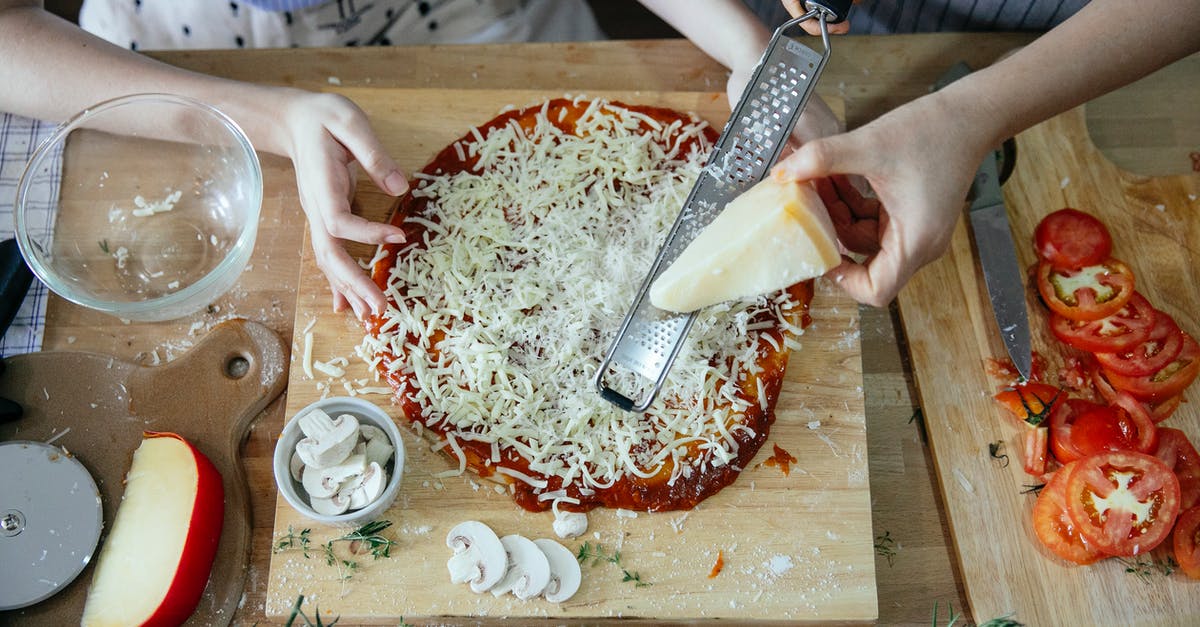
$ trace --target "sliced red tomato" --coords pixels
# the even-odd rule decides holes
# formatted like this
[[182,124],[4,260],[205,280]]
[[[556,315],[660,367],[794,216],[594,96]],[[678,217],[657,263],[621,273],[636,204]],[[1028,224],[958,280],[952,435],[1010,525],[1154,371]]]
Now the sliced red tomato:
[[1051,414],[1050,433],[1052,450],[1058,462],[1067,463],[1094,454],[1107,451],[1132,451],[1147,452],[1146,443],[1154,437],[1155,429],[1143,407],[1136,417],[1125,410],[1117,407],[1096,404],[1082,399],[1069,399],[1064,403],[1055,407]]
[[1094,216],[1071,208],[1064,208],[1048,215],[1041,220],[1035,230],[1035,245],[1039,258],[1059,268],[1076,269],[1099,263],[1110,255],[1112,247],[1111,235],[1105,225]]
[[1112,315],[1092,321],[1076,321],[1054,312],[1051,313],[1051,330],[1059,340],[1078,349],[1095,353],[1118,353],[1131,350],[1145,342],[1149,336],[1156,320],[1156,311],[1144,297],[1134,292],[1126,305]]
[[1139,376],[1128,376],[1105,370],[1104,375],[1113,388],[1124,391],[1141,400],[1151,402],[1161,402],[1179,394],[1192,383],[1200,372],[1200,345],[1189,335],[1184,332],[1182,348],[1176,358],[1161,369],[1151,374]]
[[1134,275],[1125,263],[1111,257],[1098,264],[1089,265],[1077,270],[1057,269],[1046,261],[1039,262],[1037,285],[1043,300],[1051,310],[1071,320],[1082,321],[1098,320],[1120,311],[1132,297],[1135,285]]
[[1175,525],[1173,536],[1173,546],[1174,556],[1182,571],[1189,577],[1193,579],[1200,579],[1200,507],[1192,507],[1182,512],[1179,516]]
[[1012,388],[1004,390],[995,395],[995,399],[1018,419],[1032,426],[1042,426],[1049,416],[1052,405],[1058,400],[1065,397],[1060,389],[1050,385],[1034,381],[1015,384]]
[[1154,324],[1147,332],[1143,341],[1129,348],[1117,348],[1110,351],[1094,351],[1096,359],[1106,371],[1126,376],[1135,376],[1149,375],[1159,371],[1178,356],[1183,346],[1183,333],[1170,315],[1159,311],[1154,311]]
[[1113,406],[1121,416],[1119,425],[1123,433],[1136,451],[1144,453],[1152,454],[1157,444],[1157,429],[1147,407],[1129,394],[1122,392],[1118,392],[1114,401]]
[[1150,405],[1151,417],[1156,424],[1162,422],[1168,418],[1178,409],[1182,402],[1183,398],[1181,394]]
[[1026,428],[1023,446],[1023,468],[1027,474],[1040,477],[1047,471],[1048,446],[1048,428],[1044,426],[1034,427],[1030,426]]
[[1045,547],[1061,558],[1077,564],[1090,564],[1105,556],[1085,540],[1079,533],[1068,511],[1066,494],[1067,478],[1077,462],[1072,462],[1055,472],[1051,478],[1042,489],[1033,508],[1033,524],[1035,534]]
[[1098,550],[1108,555],[1131,556],[1149,552],[1160,544],[1170,532],[1180,507],[1180,488],[1174,473],[1157,457],[1136,452],[1116,451],[1096,454],[1078,460],[1067,479],[1066,497],[1069,514],[1081,535]]
[[1181,495],[1181,507],[1187,509],[1200,504],[1200,455],[1185,434],[1181,430],[1170,428],[1159,428],[1158,443],[1154,454],[1168,467],[1172,469],[1180,483]]

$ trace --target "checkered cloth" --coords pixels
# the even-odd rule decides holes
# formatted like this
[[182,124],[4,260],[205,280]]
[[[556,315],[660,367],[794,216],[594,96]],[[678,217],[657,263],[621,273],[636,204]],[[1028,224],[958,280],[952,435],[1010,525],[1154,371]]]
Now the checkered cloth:
[[[18,183],[28,161],[40,143],[52,133],[56,125],[0,112],[0,240],[11,238],[14,233],[13,213]],[[43,338],[46,305],[48,294],[46,287],[34,278],[19,310],[8,330],[0,339],[0,355],[8,356],[40,350]],[[32,196],[38,198],[57,198],[61,175],[61,156],[61,149],[53,158],[49,167],[43,168],[31,184],[39,189]],[[32,226],[50,229],[54,218],[54,207],[50,202],[45,202],[33,207],[27,216]]]

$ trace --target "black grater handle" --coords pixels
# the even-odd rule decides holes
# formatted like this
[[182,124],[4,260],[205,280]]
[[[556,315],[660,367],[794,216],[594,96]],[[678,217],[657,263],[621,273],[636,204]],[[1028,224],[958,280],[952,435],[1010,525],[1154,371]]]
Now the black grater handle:
[[824,11],[827,16],[825,21],[830,24],[839,23],[846,19],[852,4],[852,0],[806,0],[805,4],[809,11],[819,9]]

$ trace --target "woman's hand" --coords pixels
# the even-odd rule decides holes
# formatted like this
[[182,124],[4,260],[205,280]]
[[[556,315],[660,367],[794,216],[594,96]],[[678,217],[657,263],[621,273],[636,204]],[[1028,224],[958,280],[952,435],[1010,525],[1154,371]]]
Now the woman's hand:
[[[920,267],[940,257],[947,248],[978,165],[989,149],[987,135],[972,124],[974,116],[960,110],[955,112],[940,92],[917,99],[854,131],[804,144],[775,167],[773,177],[816,181],[845,249],[868,255],[862,263],[847,258],[827,275],[840,284],[853,299],[868,305],[885,306]],[[861,174],[875,191],[879,204],[858,194],[845,177],[834,177],[832,181],[820,181],[836,174]]]
[[309,222],[313,248],[317,263],[328,279],[333,296],[333,309],[339,312],[348,304],[361,320],[368,312],[380,313],[386,308],[386,300],[382,293],[344,249],[340,239],[372,244],[399,243],[404,241],[403,230],[388,224],[373,222],[352,214],[350,202],[355,190],[354,163],[358,164],[379,188],[392,195],[400,195],[408,190],[408,182],[375,135],[364,113],[351,101],[338,95],[293,91],[288,96],[282,117],[287,138],[283,143],[294,164],[301,204]]

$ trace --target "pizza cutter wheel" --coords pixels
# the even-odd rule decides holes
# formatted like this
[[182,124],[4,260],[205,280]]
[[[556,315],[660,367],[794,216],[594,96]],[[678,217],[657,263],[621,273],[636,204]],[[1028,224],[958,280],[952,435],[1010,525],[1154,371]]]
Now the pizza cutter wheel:
[[[678,314],[658,310],[646,298],[651,284],[730,201],[764,178],[778,159],[830,56],[829,24],[844,21],[852,4],[850,0],[807,0],[805,14],[781,25],[775,32],[668,235],[595,376],[594,385],[603,398],[624,411],[645,412],[657,397],[696,317],[696,313]],[[820,54],[787,34],[810,18],[818,21],[824,50]]]
[[89,563],[97,546],[103,524],[100,494],[91,475],[79,461],[63,449],[46,443],[27,441],[0,442],[0,565],[0,610],[11,610],[28,606],[49,598],[72,582]]

